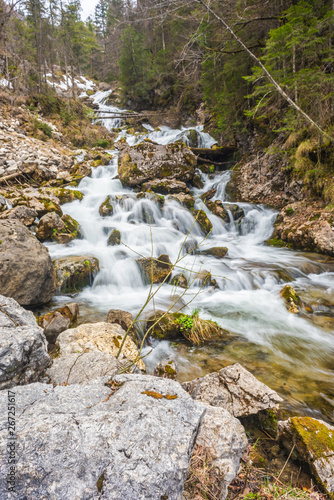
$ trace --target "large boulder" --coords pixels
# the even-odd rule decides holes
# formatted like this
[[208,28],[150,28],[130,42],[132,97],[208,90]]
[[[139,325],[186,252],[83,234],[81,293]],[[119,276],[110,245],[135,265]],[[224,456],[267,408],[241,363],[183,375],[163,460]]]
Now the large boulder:
[[285,421],[278,423],[278,438],[281,444],[292,454],[292,458],[297,458],[301,461],[307,464],[314,478],[321,489],[328,495],[330,499],[334,499],[334,427],[325,422],[309,417],[293,417]]
[[28,227],[33,225],[37,216],[37,212],[33,209],[23,205],[19,205],[14,208],[7,210],[1,214],[0,219],[17,219],[23,224]]
[[106,352],[94,351],[88,351],[90,352],[66,354],[54,359],[53,363],[46,373],[49,378],[50,383],[57,385],[86,384],[90,381],[102,377],[110,377],[115,376],[119,367],[120,369],[121,364],[116,358],[116,357]]
[[239,420],[231,415],[228,411],[223,408],[208,406],[200,428],[199,433],[196,439],[196,446],[204,449],[211,460],[211,466],[218,469],[221,480],[221,499],[224,500],[227,495],[228,486],[238,473],[240,464],[240,459],[243,452],[248,443],[245,431]]
[[144,273],[146,278],[153,283],[161,283],[168,278],[172,271],[172,264],[168,256],[169,255],[160,255],[157,259],[148,257],[149,258],[141,258],[137,260],[137,261]]
[[163,194],[163,195],[179,193],[185,193],[190,192],[185,182],[176,179],[166,178],[164,179],[154,179],[151,181],[143,183],[141,186],[142,191],[152,191],[155,193]]
[[[166,499],[181,500],[193,447],[205,410],[204,406],[194,401],[177,382],[166,379],[137,375],[121,375],[106,383],[107,379],[97,379],[85,385],[54,386],[39,383],[15,388],[16,402],[16,411],[19,416],[19,438],[17,442],[19,458],[15,466],[17,480],[15,491],[17,498],[52,499],[149,500]],[[9,474],[8,453],[8,414],[4,410],[0,414],[0,467],[4,475]],[[4,500],[11,497],[6,481],[0,481],[0,497]],[[7,391],[1,391],[0,398],[1,408],[7,408],[8,401]]]
[[193,214],[196,219],[196,221],[200,227],[200,228],[205,235],[207,235],[211,232],[213,227],[211,222],[204,211],[202,210],[194,210]]
[[[83,324],[75,328],[66,330],[59,335],[57,339],[57,343],[60,349],[60,357],[66,354],[81,353],[95,351],[105,352],[116,356],[123,341],[126,332],[117,324],[112,324],[104,322],[96,323]],[[138,355],[138,350],[133,340],[127,335],[119,360],[134,361]],[[136,364],[141,370],[145,371],[145,366],[142,360],[137,360]]]
[[221,370],[182,384],[185,390],[189,392],[193,398],[205,404],[226,408],[234,417],[245,417],[252,414],[257,414],[259,411],[274,408],[282,401],[278,394],[257,379],[249,372],[239,364],[236,363]]
[[107,318],[107,322],[112,324],[116,324],[120,325],[126,332],[131,326],[133,321],[133,317],[131,313],[126,311],[115,309],[111,309],[108,313]]
[[9,388],[16,385],[32,383],[38,381],[47,367],[51,364],[51,360],[47,352],[47,342],[41,328],[37,326],[36,320],[32,312],[24,310],[15,300],[0,295],[0,389]]
[[40,220],[38,226],[36,230],[36,236],[40,241],[44,241],[48,240],[55,241],[59,243],[67,243],[80,236],[79,223],[69,215],[64,215],[61,217],[55,212],[51,212],[44,215]]
[[154,144],[148,140],[133,147],[118,143],[121,149],[119,157],[119,174],[122,184],[131,187],[136,187],[153,180],[158,179],[162,180],[167,178],[185,182],[191,181],[194,175],[196,164],[196,157],[184,144],[180,142],[168,145],[162,145]]
[[42,245],[24,225],[16,219],[11,220],[0,220],[0,293],[13,298],[22,305],[27,306],[37,306],[48,302],[52,297],[56,291],[54,270],[50,256],[46,247]]
[[44,333],[49,343],[54,344],[58,335],[62,332],[75,325],[77,321],[79,313],[79,308],[78,304],[74,303],[70,303],[47,314],[43,315],[39,317],[38,322],[39,326],[44,329]]
[[74,256],[72,257],[67,257],[54,260],[53,262],[56,273],[57,282],[57,286],[60,291],[64,293],[72,293],[73,291],[77,291],[87,286],[92,284],[94,278],[99,270],[99,262],[97,258],[90,256]]

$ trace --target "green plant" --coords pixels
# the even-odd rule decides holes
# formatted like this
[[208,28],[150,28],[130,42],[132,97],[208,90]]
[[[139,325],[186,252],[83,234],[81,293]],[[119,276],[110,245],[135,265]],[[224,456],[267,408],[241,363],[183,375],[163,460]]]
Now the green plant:
[[38,120],[35,120],[35,124],[34,125],[36,130],[41,130],[47,137],[52,138],[53,134],[52,128],[47,124]]
[[180,330],[183,331],[187,329],[191,330],[190,329],[194,326],[193,325],[194,322],[192,317],[187,315],[182,315],[181,317],[176,320],[176,323],[180,324]]

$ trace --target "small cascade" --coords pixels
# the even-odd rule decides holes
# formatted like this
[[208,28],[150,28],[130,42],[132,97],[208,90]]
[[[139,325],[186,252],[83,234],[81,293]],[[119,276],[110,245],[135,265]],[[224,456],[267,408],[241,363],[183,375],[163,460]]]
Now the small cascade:
[[[104,314],[111,308],[122,309],[136,314],[146,300],[149,288],[136,261],[141,257],[157,256],[167,254],[174,263],[180,254],[183,258],[179,265],[192,284],[180,300],[186,313],[198,307],[201,317],[213,319],[234,336],[235,342],[225,345],[212,345],[191,349],[183,344],[176,347],[168,342],[161,344],[154,341],[150,347],[154,351],[147,357],[147,365],[152,366],[167,354],[175,358],[180,367],[181,381],[238,361],[256,373],[268,373],[268,384],[286,396],[291,405],[303,406],[295,400],[305,401],[308,383],[323,385],[332,374],[334,348],[333,321],[318,321],[306,311],[296,316],[288,312],[280,296],[280,291],[286,283],[290,283],[306,302],[334,305],[332,294],[334,287],[334,263],[320,256],[267,246],[265,242],[272,234],[276,213],[265,206],[238,203],[245,216],[235,222],[225,191],[231,173],[202,174],[203,188],[193,190],[197,207],[205,211],[213,226],[211,234],[205,239],[192,213],[167,195],[163,205],[153,196],[138,197],[134,191],[123,187],[117,176],[117,151],[113,151],[110,165],[95,168],[91,176],[83,179],[78,188],[84,194],[84,198],[62,206],[63,211],[79,221],[84,238],[66,245],[50,244],[49,249],[53,258],[91,254],[99,259],[101,269],[92,286],[85,289],[75,298]],[[160,144],[167,144],[186,137],[187,129],[174,130],[162,126],[158,131],[147,125],[147,135],[130,135],[123,131],[119,134],[132,146],[147,137]],[[215,187],[216,191],[212,201],[220,200],[229,212],[230,222],[226,223],[212,213],[200,199],[201,194]],[[175,290],[169,283],[160,288],[153,305],[157,309],[168,309]],[[221,259],[198,253],[189,253],[197,244],[202,251],[213,247],[228,247],[228,255]],[[194,279],[197,273],[204,270],[210,271],[218,286],[201,289],[199,280]],[[119,115],[123,110],[104,104],[111,92],[98,92],[93,96],[101,111],[114,109]],[[199,127],[195,127],[202,147],[210,147],[215,141]],[[108,217],[100,217],[99,208],[108,195],[114,212]],[[108,237],[114,229],[120,230],[122,245],[108,246]],[[120,119],[105,118],[101,122],[110,129],[121,126]],[[280,387],[283,372],[287,386],[284,390]],[[174,273],[180,273],[180,267]]]

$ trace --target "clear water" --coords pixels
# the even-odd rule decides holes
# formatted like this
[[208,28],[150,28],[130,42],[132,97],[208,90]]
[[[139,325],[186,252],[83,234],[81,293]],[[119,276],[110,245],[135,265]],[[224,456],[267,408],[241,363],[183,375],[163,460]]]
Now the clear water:
[[[136,193],[124,187],[117,178],[117,152],[113,152],[111,164],[94,169],[92,176],[82,180],[78,189],[85,195],[83,200],[64,205],[62,209],[80,223],[84,238],[65,245],[49,244],[50,252],[53,258],[76,255],[91,254],[99,259],[101,268],[92,285],[76,296],[75,300],[81,303],[82,319],[86,322],[104,319],[110,308],[123,309],[136,314],[145,302],[149,287],[143,279],[136,261],[140,256],[154,256],[168,254],[172,262],[176,261],[184,241],[195,240],[203,249],[218,246],[228,246],[228,255],[223,259],[197,255],[186,255],[185,248],[180,252],[184,257],[179,265],[192,283],[184,295],[178,298],[184,291],[167,284],[161,287],[154,301],[146,308],[146,313],[154,308],[166,310],[174,300],[174,309],[186,306],[183,310],[189,313],[198,307],[201,317],[213,319],[232,334],[225,341],[197,347],[184,343],[154,342],[145,348],[152,351],[145,359],[149,371],[157,362],[168,355],[175,359],[180,369],[179,381],[188,380],[238,361],[280,394],[288,411],[334,420],[334,330],[334,260],[320,255],[269,247],[264,243],[272,234],[276,212],[263,206],[239,203],[246,214],[240,226],[231,221],[228,225],[212,214],[199,198],[200,194],[214,187],[218,190],[214,198],[226,203],[225,188],[230,172],[219,173],[215,176],[202,174],[204,189],[194,189],[197,207],[205,210],[213,225],[213,231],[203,243],[203,236],[191,213],[168,196],[163,207],[151,199],[137,199]],[[298,315],[289,314],[280,296],[280,289],[289,282],[311,309]],[[187,129],[174,131],[164,128],[154,132],[147,126],[149,136],[162,145],[177,140]],[[218,288],[201,288],[195,274],[206,269],[217,280]],[[99,206],[110,194],[114,210],[113,215],[103,218],[99,215]],[[115,227],[121,232],[122,245],[113,247],[107,246],[108,237]],[[98,92],[94,97],[103,109],[122,111],[103,103],[110,93]],[[210,147],[212,139],[198,129],[202,145]],[[144,139],[123,133],[131,145]],[[105,118],[104,124],[110,128],[115,127],[115,121]],[[58,301],[69,300],[59,296]]]

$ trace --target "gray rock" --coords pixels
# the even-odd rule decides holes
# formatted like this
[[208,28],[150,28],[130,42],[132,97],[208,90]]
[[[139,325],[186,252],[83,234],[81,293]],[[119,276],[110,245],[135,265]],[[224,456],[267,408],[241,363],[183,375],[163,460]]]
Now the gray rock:
[[288,452],[292,452],[292,459],[298,458],[299,461],[307,463],[307,467],[311,472],[313,477],[323,492],[327,494],[331,499],[334,498],[334,447],[333,443],[334,427],[325,422],[309,417],[293,417],[285,421],[278,422],[278,439],[280,443]]
[[79,353],[67,354],[54,359],[52,366],[46,371],[51,383],[58,385],[69,384],[86,384],[90,381],[102,377],[111,377],[115,375],[121,364],[113,355],[104,352],[94,351],[80,354]]
[[77,291],[88,285],[91,285],[95,276],[99,270],[99,262],[97,258],[87,255],[85,256],[79,256],[67,257],[54,260],[54,265],[57,278],[57,286],[61,292],[65,293],[70,292]]
[[189,392],[194,399],[208,405],[216,406],[226,408],[234,417],[243,417],[257,413],[262,410],[276,407],[278,403],[282,401],[278,394],[260,381],[244,368],[240,364],[236,363],[221,370],[182,384],[183,388]]
[[[93,499],[116,500],[155,500],[165,498],[181,500],[183,488],[194,443],[205,408],[190,397],[177,382],[148,376],[134,375],[116,376],[113,382],[120,385],[110,388],[103,384],[103,379],[95,380],[86,385],[54,386],[39,383],[15,388],[16,398],[16,412],[20,416],[17,452],[20,458],[16,465],[17,488],[16,498],[59,500],[68,499],[89,500]],[[8,429],[6,412],[0,412],[0,467],[4,475],[8,474]],[[12,494],[8,493],[5,481],[0,482],[0,497],[4,500],[12,499]],[[7,391],[0,393],[0,408],[6,408],[8,401]],[[168,400],[167,395],[175,397]]]
[[19,205],[12,209],[6,211],[1,215],[1,219],[17,219],[21,222],[26,226],[31,226],[34,222],[37,216],[37,212],[33,209],[26,206]]
[[222,491],[222,499],[226,499],[228,486],[238,473],[241,456],[248,442],[244,429],[239,420],[233,417],[228,411],[223,408],[208,406],[196,440],[196,444],[206,448],[213,460],[213,465],[219,469],[223,478]]
[[39,317],[38,322],[39,326],[43,328],[46,337],[49,343],[54,344],[56,340],[60,333],[66,330],[71,327],[75,326],[78,318],[79,312],[79,308],[78,304],[74,303],[69,303],[60,308],[45,315]]
[[47,352],[47,343],[42,329],[37,326],[33,312],[25,311],[15,300],[0,295],[0,389],[13,387],[14,385],[25,384],[38,381],[46,369],[51,363],[50,357]]
[[50,256],[46,247],[42,245],[24,225],[16,219],[11,220],[0,220],[0,293],[13,298],[22,305],[27,306],[37,306],[48,302],[52,297],[56,290],[55,281],[55,274]]

